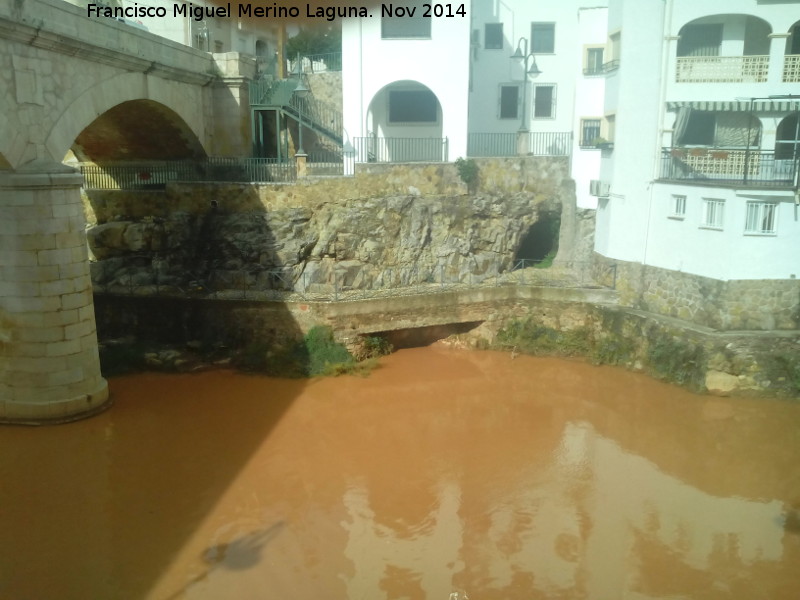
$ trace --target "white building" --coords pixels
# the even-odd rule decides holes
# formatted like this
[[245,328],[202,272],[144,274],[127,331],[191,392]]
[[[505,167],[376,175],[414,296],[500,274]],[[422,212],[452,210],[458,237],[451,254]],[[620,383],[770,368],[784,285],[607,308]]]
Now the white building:
[[[423,18],[421,5],[414,18],[389,18],[376,9],[371,17],[343,21],[343,99],[345,131],[358,149],[357,160],[451,160],[464,156],[505,156],[523,154],[571,156],[573,173],[578,183],[578,206],[595,209],[597,199],[589,194],[589,180],[598,178],[600,159],[599,142],[603,95],[603,53],[606,42],[606,0],[569,0],[559,3],[532,3],[528,0],[475,0],[464,5],[463,15]],[[518,50],[521,58],[511,58]]]
[[[496,155],[498,151],[513,154],[516,150],[515,134],[520,130],[531,132],[528,154],[569,154],[572,158],[572,172],[577,184],[579,208],[596,208],[596,199],[589,194],[589,181],[599,174],[600,153],[596,143],[600,141],[604,82],[603,71],[606,36],[607,0],[593,0],[538,3],[519,1],[473,0],[472,5],[472,33],[470,111],[469,117],[470,155]],[[520,54],[529,53],[527,86],[523,60],[510,58],[519,48]],[[497,137],[496,133],[504,133],[507,137]]]
[[427,18],[422,16],[422,7],[417,5],[414,17],[381,17],[382,7],[374,7],[373,18],[366,17],[342,20],[343,116],[345,140],[355,144],[358,160],[444,160],[466,155],[468,110],[470,21],[468,13],[447,18]]
[[800,273],[800,222],[798,218],[798,158],[800,154],[800,12],[794,0],[728,0],[722,8],[717,0],[610,0],[608,17],[610,58],[619,59],[618,68],[606,74],[604,132],[614,148],[603,152],[597,218],[595,250],[605,257],[722,280],[793,279]]

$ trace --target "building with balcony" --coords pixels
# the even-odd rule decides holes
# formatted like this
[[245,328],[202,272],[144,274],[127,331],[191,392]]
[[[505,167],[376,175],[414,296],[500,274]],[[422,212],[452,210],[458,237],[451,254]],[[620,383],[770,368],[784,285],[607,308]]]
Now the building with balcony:
[[455,12],[461,4],[452,4],[453,16],[425,18],[422,5],[417,5],[414,17],[391,15],[384,9],[375,8],[373,17],[343,20],[343,103],[345,136],[356,148],[356,161],[396,161],[453,160],[459,157],[530,155],[571,156],[573,174],[578,182],[578,207],[596,208],[596,199],[588,193],[589,181],[599,176],[601,129],[606,40],[606,0],[589,0],[535,5],[526,0],[513,0],[501,3],[490,0],[474,0],[463,5],[463,12]]
[[798,214],[798,169],[800,165],[800,17],[795,0],[730,0],[722,6],[714,0],[610,0],[608,14],[609,42],[619,63],[606,77],[603,123],[612,147],[603,151],[600,180],[593,187],[599,197],[595,250],[604,257],[725,282],[748,280],[794,280],[800,273],[800,218]]

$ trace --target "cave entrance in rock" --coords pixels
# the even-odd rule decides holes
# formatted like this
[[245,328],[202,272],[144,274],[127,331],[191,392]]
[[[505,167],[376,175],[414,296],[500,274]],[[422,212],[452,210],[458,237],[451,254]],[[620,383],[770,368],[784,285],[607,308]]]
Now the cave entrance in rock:
[[544,267],[550,266],[558,250],[560,222],[560,215],[556,213],[544,213],[528,230],[523,236],[514,258],[515,265],[522,262],[522,266],[529,266],[531,262],[534,266]]

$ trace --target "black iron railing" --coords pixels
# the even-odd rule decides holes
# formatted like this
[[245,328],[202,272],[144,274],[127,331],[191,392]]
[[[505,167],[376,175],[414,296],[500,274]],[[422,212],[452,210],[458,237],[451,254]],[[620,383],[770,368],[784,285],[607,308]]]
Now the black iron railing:
[[524,133],[517,132],[513,133],[468,133],[467,155],[473,157],[497,157],[514,156],[518,154],[518,144],[521,136],[527,135],[528,139],[526,154],[536,156],[567,156],[571,153],[572,132],[528,132]]
[[371,162],[448,162],[448,138],[417,138],[368,136],[370,137],[357,137],[352,140],[355,151],[355,161],[360,163]]
[[798,182],[798,169],[800,169],[800,157],[794,158],[790,156],[776,158],[775,152],[737,148],[663,148],[660,178],[664,180],[701,182],[706,183],[765,186],[770,187],[783,187],[796,186]]

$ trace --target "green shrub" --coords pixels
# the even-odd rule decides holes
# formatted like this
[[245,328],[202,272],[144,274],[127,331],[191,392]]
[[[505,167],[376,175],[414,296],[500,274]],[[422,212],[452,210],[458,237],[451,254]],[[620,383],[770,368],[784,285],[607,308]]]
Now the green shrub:
[[362,354],[365,359],[377,358],[381,356],[385,356],[391,354],[393,350],[392,344],[384,338],[379,336],[365,336],[362,341]]
[[467,187],[469,193],[474,193],[477,189],[479,178],[479,169],[476,162],[472,159],[459,158],[455,161],[455,165],[460,177]]
[[700,387],[705,374],[705,351],[701,346],[677,338],[662,336],[656,336],[651,341],[647,350],[647,362],[650,368],[659,376],[671,382],[696,388]]
[[522,320],[513,320],[498,332],[494,346],[499,349],[514,350],[527,354],[536,355],[567,356],[584,356],[589,354],[590,348],[589,340],[591,336],[586,328],[578,328],[570,330],[560,331],[543,325],[531,318]]
[[325,374],[338,367],[344,367],[355,363],[354,358],[343,345],[334,341],[332,328],[325,326],[314,326],[306,335],[303,340],[308,359],[306,367],[306,374],[311,377]]

